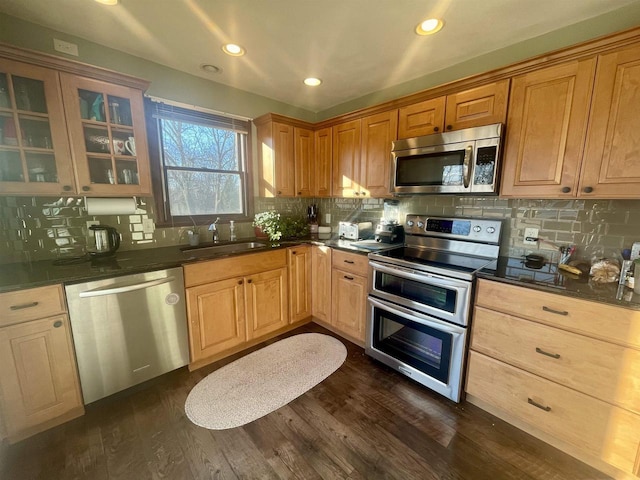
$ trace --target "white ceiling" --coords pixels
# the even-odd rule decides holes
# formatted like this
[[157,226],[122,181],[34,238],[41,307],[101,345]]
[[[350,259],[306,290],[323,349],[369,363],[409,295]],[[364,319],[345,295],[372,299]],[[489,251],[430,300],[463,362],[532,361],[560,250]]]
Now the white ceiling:
[[[316,112],[385,88],[409,81],[477,56],[622,7],[639,0],[123,0],[115,7],[104,6],[91,0],[0,0],[0,10],[8,14],[189,73]],[[445,28],[435,36],[419,37],[414,32],[415,26],[422,20],[433,16],[443,17]],[[236,58],[225,55],[220,49],[223,42],[239,43],[247,49],[247,56]],[[324,79],[321,87],[311,88],[303,85],[302,80],[310,75]],[[206,63],[216,65],[224,70],[219,74],[204,73],[199,67]]]

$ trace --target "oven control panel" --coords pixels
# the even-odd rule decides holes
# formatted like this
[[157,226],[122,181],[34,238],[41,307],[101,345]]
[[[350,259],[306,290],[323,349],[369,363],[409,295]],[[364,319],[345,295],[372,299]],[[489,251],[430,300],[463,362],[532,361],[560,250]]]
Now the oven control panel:
[[407,215],[404,227],[407,234],[429,236],[499,244],[502,225],[500,220],[481,219],[471,218],[439,217],[411,214]]

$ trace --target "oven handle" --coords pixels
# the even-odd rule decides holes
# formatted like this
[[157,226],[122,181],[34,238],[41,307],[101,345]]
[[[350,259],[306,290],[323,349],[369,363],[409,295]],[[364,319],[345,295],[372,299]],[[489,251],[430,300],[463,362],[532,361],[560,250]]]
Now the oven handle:
[[410,279],[443,287],[455,289],[457,293],[463,290],[469,290],[470,284],[467,282],[450,279],[426,272],[420,272],[402,267],[396,266],[389,266],[370,260],[369,265],[375,270]]
[[457,336],[463,335],[467,329],[461,326],[452,324],[439,319],[410,310],[398,305],[393,304],[371,296],[369,296],[368,301],[370,305],[399,315],[421,324],[432,327],[450,334]]

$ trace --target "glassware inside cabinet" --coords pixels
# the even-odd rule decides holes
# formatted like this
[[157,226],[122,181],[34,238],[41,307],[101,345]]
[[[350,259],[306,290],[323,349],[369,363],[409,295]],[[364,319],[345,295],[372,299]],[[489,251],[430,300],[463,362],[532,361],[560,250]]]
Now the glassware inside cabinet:
[[96,127],[91,125],[84,125],[84,134],[86,151],[89,153],[100,153],[109,154],[113,151],[110,146],[110,140],[107,128]]
[[17,130],[13,115],[9,112],[5,113],[0,112],[0,145],[11,146],[17,146],[18,144]]
[[20,155],[19,151],[5,150],[0,149],[0,181],[7,182],[24,182],[24,177]]
[[12,77],[16,108],[19,110],[47,114],[47,109],[44,85],[42,81],[13,75]]
[[127,160],[116,160],[116,166],[118,182],[120,184],[124,184],[139,185],[139,177],[137,168],[137,164],[135,161]]
[[9,88],[7,79],[7,75],[3,73],[0,73],[0,108],[11,108],[11,103],[9,93]]
[[132,118],[130,100],[126,98],[108,95],[108,107],[110,123],[118,125],[131,126],[132,124]]
[[90,178],[91,183],[98,184],[116,184],[116,175],[114,172],[113,166],[110,158],[106,158],[89,156],[88,159]]
[[29,182],[42,182],[57,183],[58,179],[55,158],[53,154],[29,152],[25,155],[27,163]]
[[36,117],[20,114],[19,119],[22,138],[22,146],[25,148],[31,148],[52,149],[51,134],[49,122],[48,118],[44,117]]

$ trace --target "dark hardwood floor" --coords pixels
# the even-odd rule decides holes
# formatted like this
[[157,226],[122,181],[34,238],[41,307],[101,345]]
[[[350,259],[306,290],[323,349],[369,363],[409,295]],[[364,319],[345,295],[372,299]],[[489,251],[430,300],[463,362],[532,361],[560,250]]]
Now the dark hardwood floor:
[[[222,431],[210,431],[192,424],[184,414],[184,403],[191,388],[207,374],[247,352],[190,373],[184,368],[88,406],[85,416],[11,446],[5,444],[0,447],[0,479],[49,479],[263,479],[459,479],[487,480],[506,479],[608,479],[605,475],[467,403],[455,404],[368,358],[360,348],[344,340],[348,350],[348,358],[342,367],[319,385],[282,408],[243,427]],[[288,334],[312,331],[331,334],[318,325],[310,324]]]

